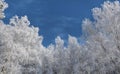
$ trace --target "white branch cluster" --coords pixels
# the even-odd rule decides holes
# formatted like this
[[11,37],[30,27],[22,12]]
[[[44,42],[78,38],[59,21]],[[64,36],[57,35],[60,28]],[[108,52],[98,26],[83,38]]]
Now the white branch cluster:
[[3,11],[8,7],[8,5],[5,1],[4,3],[4,0],[0,0],[0,19],[3,19],[5,16]]

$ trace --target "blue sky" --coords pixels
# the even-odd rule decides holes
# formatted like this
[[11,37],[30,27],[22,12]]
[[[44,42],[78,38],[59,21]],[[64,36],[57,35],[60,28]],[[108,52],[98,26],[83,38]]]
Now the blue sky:
[[[44,39],[43,44],[46,46],[50,44],[50,43],[54,43],[54,39],[59,35],[60,36],[65,40],[67,40],[68,36],[68,34],[76,37],[80,37],[82,33],[81,28],[82,20],[85,18],[90,18],[92,21],[92,14],[91,9],[95,7],[100,7],[100,6],[105,0],[5,0],[9,5],[5,12],[6,16],[7,17],[3,20],[7,23],[11,17],[15,15],[22,16],[27,15],[31,23],[31,25],[33,25],[40,28],[40,30],[39,34],[44,36]],[[113,1],[115,0],[110,0]]]

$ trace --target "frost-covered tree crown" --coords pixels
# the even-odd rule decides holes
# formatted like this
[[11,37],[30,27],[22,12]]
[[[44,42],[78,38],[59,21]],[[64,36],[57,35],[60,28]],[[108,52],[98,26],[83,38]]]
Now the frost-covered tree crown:
[[[14,16],[14,17],[10,19],[10,21],[9,25],[4,24],[4,22],[0,21],[0,74],[120,74],[120,22],[120,5],[119,1],[109,2],[111,1],[107,1],[102,4],[101,8],[93,8],[93,13],[94,21],[90,21],[89,19],[85,19],[83,22],[82,26],[83,34],[81,37],[86,41],[82,44],[79,43],[77,38],[69,35],[68,41],[68,45],[64,47],[64,40],[63,40],[58,36],[55,40],[55,44],[51,44],[47,47],[42,46],[42,41],[44,37],[40,36],[39,37],[38,31],[39,33],[39,28],[32,26],[30,26],[30,23],[26,16],[19,18],[18,16]],[[1,20],[4,16],[4,12],[3,14],[4,9],[8,6],[4,1],[5,0],[0,0],[0,16]]]
[[7,3],[5,2],[3,1],[5,0],[0,0],[0,19],[4,18],[5,16],[3,11],[8,7]]

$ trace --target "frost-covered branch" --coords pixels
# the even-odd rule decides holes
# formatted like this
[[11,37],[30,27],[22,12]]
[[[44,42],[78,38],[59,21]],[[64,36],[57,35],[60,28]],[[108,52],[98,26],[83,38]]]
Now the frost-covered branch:
[[8,7],[8,5],[5,1],[4,3],[4,0],[0,0],[0,19],[4,18],[5,16],[3,11]]

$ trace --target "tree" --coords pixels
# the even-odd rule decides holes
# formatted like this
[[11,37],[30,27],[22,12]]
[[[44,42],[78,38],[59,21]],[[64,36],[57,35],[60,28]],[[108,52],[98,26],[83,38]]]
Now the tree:
[[119,19],[120,19],[119,15],[120,11],[120,5],[119,1],[112,2],[106,1],[102,6],[102,8],[94,8],[93,11],[93,15],[95,20],[96,21],[92,22],[88,20],[85,20],[83,23],[83,28],[85,35],[90,35],[87,38],[86,45],[87,43],[87,49],[88,47],[89,51],[88,53],[92,54],[91,56],[93,60],[92,61],[94,62],[90,63],[94,66],[90,69],[90,72],[92,72],[92,74],[100,73],[105,74],[119,74],[120,67],[118,65],[120,61],[118,60],[120,60],[119,55],[120,55],[119,46],[120,45],[119,42],[120,41],[119,39],[120,37],[119,35],[120,31],[119,33],[120,26],[119,28],[120,24]]
[[8,5],[5,1],[4,3],[4,0],[0,0],[0,19],[4,18],[5,16],[3,11],[8,7]]
[[[18,16],[14,16],[14,17],[10,19],[10,23],[9,24],[5,24],[1,19],[0,24],[0,74],[120,74],[120,56],[119,58],[120,52],[120,5],[119,1],[109,2],[111,1],[106,1],[102,6],[102,8],[95,8],[92,10],[93,12],[94,21],[87,19],[84,20],[82,26],[83,35],[80,37],[83,38],[84,43],[79,43],[78,38],[69,35],[68,40],[68,45],[64,47],[64,40],[58,36],[55,40],[55,44],[51,44],[47,47],[43,46],[42,43],[43,37],[38,34],[39,30],[38,28],[30,25],[30,22],[26,16],[19,18]],[[5,0],[0,0],[0,18],[2,19],[4,16],[3,12],[6,7],[9,6],[3,1]]]

